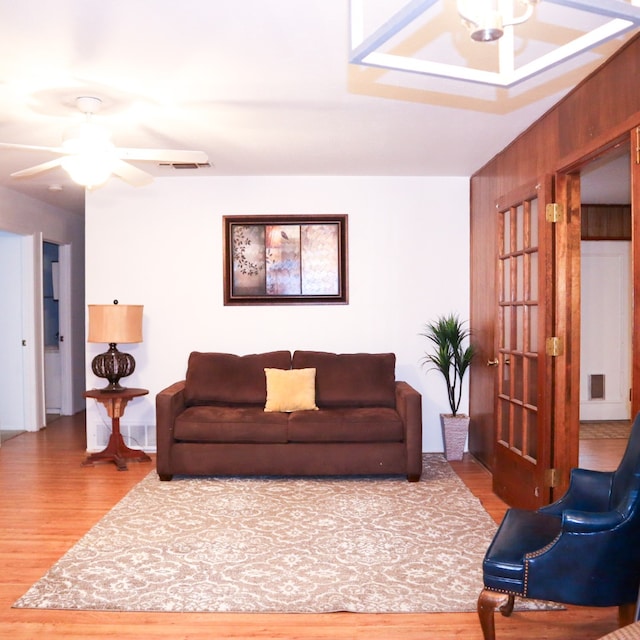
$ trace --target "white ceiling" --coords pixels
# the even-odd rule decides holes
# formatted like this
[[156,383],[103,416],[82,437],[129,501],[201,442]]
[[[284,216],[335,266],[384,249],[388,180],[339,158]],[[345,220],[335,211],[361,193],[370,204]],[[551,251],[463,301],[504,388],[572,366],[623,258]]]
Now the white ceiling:
[[[139,163],[156,175],[388,175],[469,176],[509,143],[630,37],[618,39],[509,89],[349,65],[349,3],[345,0],[85,0],[0,0],[0,142],[59,146],[64,129],[78,116],[73,103],[78,95],[96,95],[104,101],[97,120],[111,128],[118,146],[199,149],[207,153],[213,168],[187,171]],[[79,213],[84,209],[83,193],[59,167],[30,179],[9,179],[9,173],[52,159],[48,152],[0,151],[0,184]],[[393,43],[398,50],[421,50],[415,39],[424,39],[429,55],[486,58],[496,45],[471,42],[454,14],[454,0],[443,0],[432,16],[433,20]],[[536,28],[548,46],[576,30],[567,25],[567,12],[541,2],[537,21],[525,26],[520,48],[526,50],[528,38]],[[379,19],[405,3],[400,0],[364,0],[372,30]],[[50,191],[49,186],[62,186],[62,191]]]

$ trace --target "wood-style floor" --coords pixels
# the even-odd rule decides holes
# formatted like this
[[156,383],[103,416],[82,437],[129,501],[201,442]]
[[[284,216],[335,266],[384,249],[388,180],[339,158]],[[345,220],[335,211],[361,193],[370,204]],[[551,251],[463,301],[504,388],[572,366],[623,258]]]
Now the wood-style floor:
[[[99,638],[155,640],[200,640],[265,638],[334,640],[353,639],[380,640],[444,640],[448,639],[481,640],[482,636],[475,613],[408,614],[378,615],[341,613],[316,615],[296,614],[213,614],[131,613],[11,609],[12,603],[137,483],[152,468],[153,463],[133,463],[128,471],[118,472],[113,464],[82,468],[85,445],[84,413],[71,418],[61,418],[39,433],[24,433],[0,446],[0,638],[10,640],[86,639]],[[571,607],[567,611],[515,613],[508,619],[497,616],[497,640],[589,640],[597,638],[617,628],[617,608],[597,609]],[[491,476],[471,458],[451,465],[498,522],[506,507],[491,491]],[[582,442],[581,466],[603,469],[616,468],[625,441],[593,441]]]

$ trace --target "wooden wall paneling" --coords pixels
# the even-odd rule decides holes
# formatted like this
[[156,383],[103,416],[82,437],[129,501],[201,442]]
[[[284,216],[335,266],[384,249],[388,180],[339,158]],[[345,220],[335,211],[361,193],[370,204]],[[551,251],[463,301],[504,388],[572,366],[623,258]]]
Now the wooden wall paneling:
[[489,468],[493,468],[493,443],[495,439],[494,407],[496,367],[486,365],[495,358],[495,313],[497,296],[496,287],[495,267],[497,252],[497,218],[495,205],[487,195],[492,180],[482,177],[472,179],[472,195],[471,209],[482,213],[472,217],[470,233],[473,238],[470,258],[472,289],[484,292],[481,296],[472,297],[470,308],[470,323],[473,328],[471,337],[476,353],[471,369],[469,393],[474,410],[471,414],[471,425],[469,435],[469,449],[476,458]]
[[634,38],[584,80],[556,106],[560,120],[564,125],[558,131],[558,138],[560,142],[559,156],[563,157],[592,146],[594,141],[599,141],[605,138],[604,142],[611,140],[630,128],[626,122],[628,117],[635,117],[640,103],[640,86],[636,80],[640,71],[639,40]]
[[581,204],[581,234],[582,240],[631,240],[631,206],[624,204]]
[[[620,50],[503,150],[476,172],[471,178],[471,253],[473,257],[471,284],[472,331],[477,331],[478,349],[487,354],[493,347],[488,313],[482,300],[487,295],[486,282],[496,267],[494,257],[486,248],[487,238],[482,229],[482,224],[488,224],[489,211],[499,197],[545,174],[566,171],[595,156],[640,122],[640,83],[634,81],[640,70],[640,36],[636,36]],[[479,391],[489,386],[481,367],[476,365],[471,371],[470,413],[472,417],[469,440],[472,453],[478,451],[482,461],[491,469],[492,456],[486,449],[487,425],[493,419],[486,414],[487,403]],[[634,258],[634,276],[636,300],[640,298],[640,258]],[[640,347],[634,345],[634,380],[640,381]],[[634,387],[633,408],[640,411],[640,387],[637,383]],[[633,220],[633,238],[640,238],[640,221]],[[640,203],[640,185],[634,187],[634,203]],[[634,319],[636,327],[640,326],[640,309],[636,309]],[[484,272],[483,283],[473,274]],[[482,418],[474,420],[476,414]]]

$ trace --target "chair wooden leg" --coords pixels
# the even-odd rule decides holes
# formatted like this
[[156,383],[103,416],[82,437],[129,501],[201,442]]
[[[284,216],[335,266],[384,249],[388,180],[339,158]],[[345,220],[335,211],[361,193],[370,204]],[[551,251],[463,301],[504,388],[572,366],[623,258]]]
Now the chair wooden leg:
[[625,626],[634,622],[635,616],[636,603],[630,603],[623,605],[619,605],[618,610],[618,619],[619,627]]
[[508,617],[512,614],[514,608],[515,600],[515,595],[509,595],[506,603],[502,605],[499,609],[503,616]]
[[[484,588],[478,599],[477,610],[481,627],[483,634],[484,640],[495,640],[495,626],[494,613],[496,609],[500,604],[505,595]],[[511,610],[506,614],[503,610],[503,615],[509,615],[513,607],[513,598],[511,595],[508,601],[503,608],[508,609],[511,605]]]

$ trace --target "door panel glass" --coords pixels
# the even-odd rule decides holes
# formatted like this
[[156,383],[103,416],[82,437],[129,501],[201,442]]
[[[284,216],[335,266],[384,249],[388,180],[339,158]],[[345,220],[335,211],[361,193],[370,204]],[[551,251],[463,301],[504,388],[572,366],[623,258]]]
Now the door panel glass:
[[511,398],[514,401],[522,402],[524,398],[523,387],[523,360],[521,356],[516,355],[512,355],[511,358],[512,383]]
[[510,419],[509,412],[509,405],[507,401],[502,400],[499,404],[500,408],[499,413],[500,419],[499,419],[497,439],[500,444],[506,444],[510,441],[509,428]]
[[518,405],[513,405],[512,410],[511,440],[510,447],[514,451],[522,452],[523,444],[523,433],[524,431],[522,422],[523,418],[523,414],[522,407]]
[[530,266],[529,267],[530,274],[529,279],[530,288],[529,291],[529,300],[536,301],[538,300],[538,276],[537,278],[539,261],[538,258],[538,252],[528,254]]
[[538,306],[528,305],[529,321],[529,343],[528,352],[538,352]]
[[[530,236],[529,247],[538,247],[538,224],[530,224]],[[534,199],[529,201],[530,209],[530,221],[537,221],[538,217],[538,199]]]
[[509,258],[505,258],[502,262],[502,277],[503,281],[502,294],[502,301],[510,301],[511,297],[511,281],[510,266],[511,262]]
[[537,358],[531,357],[527,359],[527,393],[525,399],[525,404],[535,407],[538,403],[538,392],[537,377],[538,373]]
[[535,463],[538,453],[538,371],[539,289],[538,204],[537,197],[515,204],[501,213],[498,228],[505,234],[499,239],[498,246],[504,248],[498,258],[499,262],[498,275],[502,279],[498,288],[501,296],[499,316],[501,321],[499,365],[498,442],[527,461]]
[[506,351],[511,350],[511,338],[510,340],[511,332],[511,319],[512,307],[501,307],[501,313],[503,318],[503,322],[502,343],[501,348]]
[[525,227],[525,214],[523,205],[516,206],[516,244],[514,250],[519,252],[524,249]]
[[502,254],[508,254],[510,251],[511,242],[510,239],[510,216],[506,215],[501,218],[502,225],[501,230],[503,240],[502,249]]
[[518,255],[515,260],[516,260],[516,283],[515,300],[521,301],[524,300],[525,275],[524,266],[524,255]]
[[524,307],[522,306],[515,307],[516,319],[516,340],[515,349],[520,352],[524,352]]
[[537,446],[537,433],[538,429],[537,420],[537,413],[533,411],[527,411],[527,436],[525,449],[523,453],[532,460],[537,460],[538,455]]

